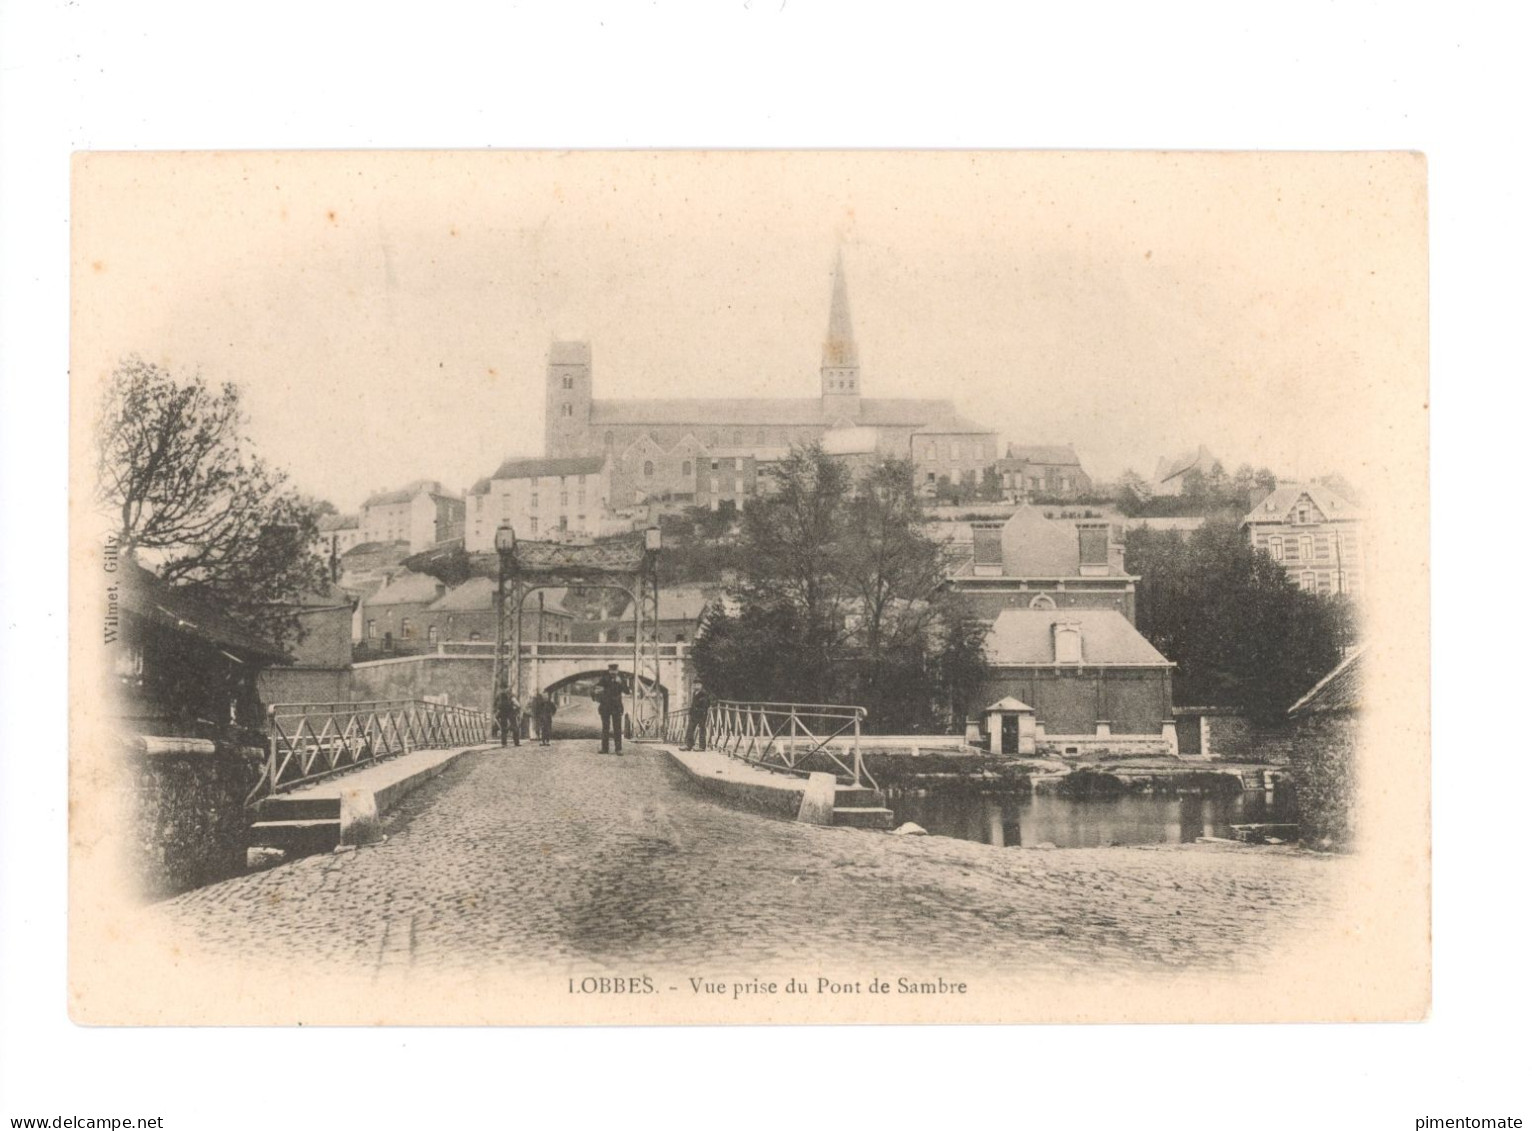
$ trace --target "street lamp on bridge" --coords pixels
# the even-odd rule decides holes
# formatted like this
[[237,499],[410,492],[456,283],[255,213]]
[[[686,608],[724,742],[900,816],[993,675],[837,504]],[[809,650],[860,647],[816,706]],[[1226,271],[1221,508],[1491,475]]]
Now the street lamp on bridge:
[[512,525],[502,524],[497,528],[494,538],[494,545],[498,558],[498,582],[496,592],[496,609],[497,629],[493,684],[491,699],[492,707],[500,692],[508,685],[508,667],[505,656],[506,638],[506,583],[508,574],[514,571],[515,562],[516,536]]

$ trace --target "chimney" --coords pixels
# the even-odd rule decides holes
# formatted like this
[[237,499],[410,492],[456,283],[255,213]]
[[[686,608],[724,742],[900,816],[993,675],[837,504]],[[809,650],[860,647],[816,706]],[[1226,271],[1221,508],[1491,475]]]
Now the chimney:
[[1110,557],[1110,531],[1107,523],[1078,523],[1077,527],[1079,543],[1080,576],[1105,576],[1109,573]]

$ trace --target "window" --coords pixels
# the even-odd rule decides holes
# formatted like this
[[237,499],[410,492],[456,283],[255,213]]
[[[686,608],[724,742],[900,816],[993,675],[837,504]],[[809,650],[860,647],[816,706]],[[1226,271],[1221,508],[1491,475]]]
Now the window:
[[926,459],[935,461],[938,458],[937,445],[933,442],[926,445]]
[[613,432],[607,431],[604,435],[604,443],[606,447],[610,448],[614,446],[615,442],[615,436]]
[[955,462],[960,459],[960,444],[954,441],[950,443],[950,459]]
[[714,476],[710,478],[710,492],[715,496],[718,492],[718,478]]
[[1301,572],[1300,579],[1300,589],[1305,592],[1315,592],[1316,580],[1314,571],[1306,571]]
[[1337,592],[1341,594],[1345,594],[1349,592],[1347,575],[1345,571],[1339,571],[1337,574]]
[[566,488],[560,492],[560,505],[561,509],[567,509],[569,501],[569,494]]
[[377,637],[377,624],[375,619],[369,619],[367,622],[366,637],[370,640],[375,640]]
[[743,435],[742,431],[736,430],[733,434],[733,442],[735,445],[739,445],[743,443]]
[[562,532],[567,532],[568,528],[568,520],[567,515],[561,515],[559,518],[559,524],[558,529]]
[[736,472],[742,471],[744,467],[744,458],[736,457],[734,461],[734,468]]
[[734,481],[734,494],[737,496],[742,496],[744,492],[744,484],[742,478],[736,478]]
[[412,639],[413,634],[411,620],[408,618],[403,618],[401,624],[401,639],[406,640]]
[[529,509],[534,510],[538,509],[539,505],[539,494],[535,491],[531,493],[529,501]]
[[1300,559],[1305,561],[1312,560],[1314,556],[1313,536],[1305,534],[1300,537],[1299,544],[1299,555]]
[[470,631],[468,639],[472,642],[481,640],[481,634],[476,630]]
[[567,402],[561,405],[560,412],[561,416],[568,418],[573,416],[573,406]]
[[710,470],[715,471],[719,470],[719,462],[716,458],[710,461]]
[[643,473],[645,477],[652,477],[654,473],[654,465],[653,461],[645,461],[643,465]]
[[1047,610],[1052,610],[1056,608],[1056,603],[1052,597],[1046,594],[1039,594],[1033,597],[1029,604],[1029,608]]
[[693,473],[692,468],[692,462],[689,460],[685,460],[682,465],[682,477],[691,477]]
[[562,378],[562,388],[566,390],[572,390],[574,387],[574,380],[572,376],[567,376],[567,375]]
[[1317,575],[1317,585],[1316,592],[1321,595],[1329,595],[1332,590],[1332,580],[1330,571],[1320,571]]
[[428,626],[428,632],[427,639],[429,644],[437,644],[439,636],[438,627],[435,623]]
[[1079,623],[1069,622],[1059,622],[1054,624],[1055,663],[1083,663],[1080,627]]
[[538,519],[535,515],[530,518],[530,533],[534,535],[538,533]]
[[1272,559],[1278,562],[1284,561],[1283,540],[1281,536],[1270,536],[1267,540],[1268,551]]

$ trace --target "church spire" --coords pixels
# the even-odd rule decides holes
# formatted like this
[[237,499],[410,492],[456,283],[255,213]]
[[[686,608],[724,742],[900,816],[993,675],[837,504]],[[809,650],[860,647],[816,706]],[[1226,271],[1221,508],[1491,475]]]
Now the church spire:
[[860,371],[855,340],[853,335],[842,256],[837,253],[828,329],[823,350],[821,372],[822,410],[828,415],[838,413],[856,420],[860,410]]
[[842,255],[838,251],[836,261],[828,330],[825,342],[822,365],[827,368],[856,367],[858,363],[856,347],[852,328]]

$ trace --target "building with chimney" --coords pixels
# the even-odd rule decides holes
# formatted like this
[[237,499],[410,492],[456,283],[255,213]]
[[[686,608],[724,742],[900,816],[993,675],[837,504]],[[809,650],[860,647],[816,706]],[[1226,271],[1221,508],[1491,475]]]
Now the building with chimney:
[[829,322],[822,351],[818,396],[782,398],[681,398],[603,399],[595,397],[592,352],[588,342],[558,341],[550,349],[546,385],[546,455],[553,459],[604,457],[611,465],[613,510],[666,500],[706,506],[713,500],[699,487],[718,475],[719,499],[732,494],[737,479],[741,496],[752,494],[755,477],[745,465],[712,467],[713,460],[743,461],[750,454],[780,453],[783,448],[819,442],[831,430],[871,429],[877,454],[916,461],[921,482],[940,475],[957,484],[964,476],[976,476],[996,459],[997,434],[960,417],[949,400],[868,396],[853,331],[844,263],[838,256],[831,288]]
[[1124,549],[1120,538],[1108,522],[1098,519],[1052,520],[1033,507],[1023,506],[1007,519],[973,522],[971,550],[950,573],[947,586],[965,599],[971,619],[991,624],[1004,609],[1111,609],[1122,615],[1131,626],[1135,618],[1135,588],[1138,578],[1128,574],[1123,566]]

